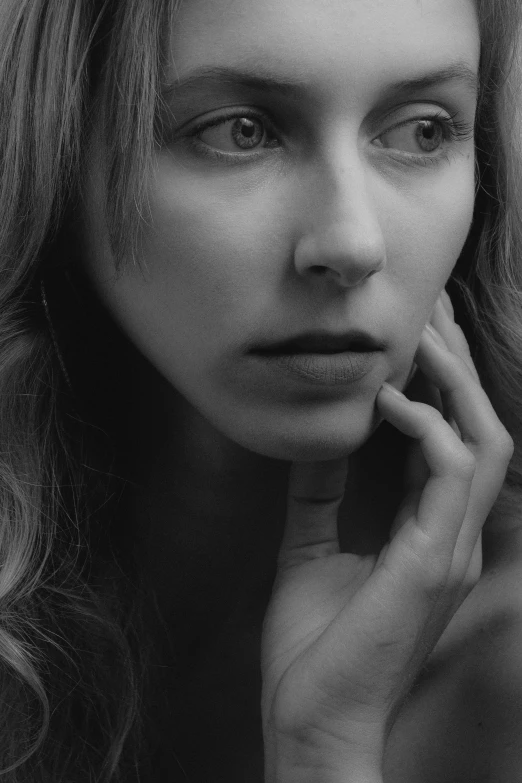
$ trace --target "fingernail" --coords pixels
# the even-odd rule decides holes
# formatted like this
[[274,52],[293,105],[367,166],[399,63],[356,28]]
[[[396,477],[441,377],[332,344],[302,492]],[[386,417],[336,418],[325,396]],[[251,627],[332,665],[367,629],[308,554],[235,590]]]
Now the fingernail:
[[443,348],[447,349],[447,346],[445,342],[439,332],[435,330],[435,329],[431,324],[427,323],[425,327],[425,330],[434,341],[438,345]]
[[381,389],[385,391],[395,394],[393,395],[402,399],[407,399],[403,393],[401,392],[396,388],[390,384],[386,382],[385,381],[382,385]]

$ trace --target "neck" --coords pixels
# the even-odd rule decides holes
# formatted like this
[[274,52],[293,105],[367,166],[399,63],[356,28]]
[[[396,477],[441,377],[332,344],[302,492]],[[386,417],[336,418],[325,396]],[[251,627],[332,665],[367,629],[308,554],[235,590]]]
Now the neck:
[[[268,459],[242,448],[221,434],[143,359],[138,359],[131,403],[125,418],[132,423],[129,445],[131,472],[136,479],[128,495],[127,510],[134,534],[136,559],[146,587],[153,593],[163,618],[180,630],[181,622],[185,638],[217,632],[231,617],[243,613],[245,618],[261,608],[269,592],[284,524],[288,463]],[[377,553],[385,541],[394,512],[402,496],[402,468],[407,442],[397,438],[397,432],[381,427],[353,460],[346,500],[341,510],[340,531],[343,549],[362,554]],[[498,547],[500,527],[506,515],[488,522],[484,539],[486,568],[505,554]]]
[[126,502],[134,532],[136,560],[146,587],[154,596],[163,621],[176,627],[178,638],[181,624],[184,638],[211,637],[234,615],[255,612],[258,602],[263,601],[273,579],[277,552],[284,522],[288,464],[265,458],[241,448],[222,435],[177,392],[153,371],[139,371],[140,387],[135,387],[129,420],[134,422],[130,444],[132,474],[136,477]]

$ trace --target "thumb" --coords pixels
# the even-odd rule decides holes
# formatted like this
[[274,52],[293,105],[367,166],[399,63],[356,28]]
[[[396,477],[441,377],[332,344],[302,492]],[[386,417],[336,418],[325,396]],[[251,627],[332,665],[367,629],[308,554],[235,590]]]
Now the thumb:
[[279,568],[293,567],[306,561],[339,553],[337,520],[338,510],[344,494],[348,468],[348,458],[328,461],[300,463],[293,463],[290,472],[288,492],[287,517],[285,529],[279,555]]

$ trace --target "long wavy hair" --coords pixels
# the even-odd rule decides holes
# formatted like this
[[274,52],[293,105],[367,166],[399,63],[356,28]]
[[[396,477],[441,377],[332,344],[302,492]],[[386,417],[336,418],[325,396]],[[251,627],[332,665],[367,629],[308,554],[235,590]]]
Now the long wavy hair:
[[[107,520],[117,513],[120,488],[112,482],[104,431],[93,412],[88,387],[74,383],[75,368],[84,364],[89,341],[76,331],[68,349],[54,310],[78,294],[78,287],[62,281],[74,272],[74,245],[69,238],[72,215],[81,198],[83,162],[95,100],[101,103],[107,152],[107,222],[116,264],[134,257],[140,221],[148,219],[147,183],[160,133],[161,84],[165,62],[163,31],[175,22],[177,0],[2,0],[0,7],[0,362],[0,773],[7,782],[109,781],[138,779],[140,690],[145,668],[138,653],[139,622],[133,602],[126,601],[128,576],[115,557],[106,533]],[[482,39],[481,84],[477,124],[477,197],[473,227],[452,279],[453,295],[475,351],[485,385],[515,439],[516,449],[506,484],[506,495],[519,497],[522,486],[522,296],[522,73],[519,48],[522,25],[520,0],[477,0]]]

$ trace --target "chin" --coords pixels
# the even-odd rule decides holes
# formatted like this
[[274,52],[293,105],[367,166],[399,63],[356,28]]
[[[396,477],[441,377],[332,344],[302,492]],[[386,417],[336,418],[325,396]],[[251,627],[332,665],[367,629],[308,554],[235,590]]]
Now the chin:
[[237,427],[237,421],[225,434],[239,445],[262,456],[280,460],[304,462],[332,460],[347,456],[361,448],[377,428],[381,420],[373,406],[372,411],[368,410],[365,415],[348,412],[343,416],[326,417],[307,415],[303,412],[285,417],[280,415],[272,417],[262,426],[263,422],[258,418],[248,426]]

